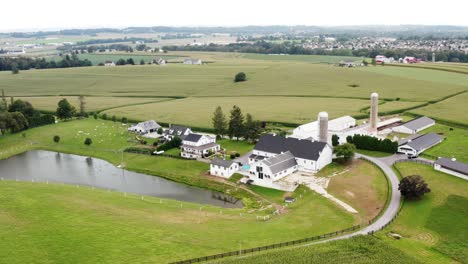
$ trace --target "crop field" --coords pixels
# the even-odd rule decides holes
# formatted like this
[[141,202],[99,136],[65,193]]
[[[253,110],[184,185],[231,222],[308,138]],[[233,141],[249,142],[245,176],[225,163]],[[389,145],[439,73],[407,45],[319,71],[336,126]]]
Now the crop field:
[[143,55],[137,54],[139,55],[128,53],[121,54],[105,53],[96,53],[94,54],[80,54],[79,57],[81,60],[87,59],[91,61],[93,65],[97,65],[106,61],[107,60],[114,61],[115,63],[120,59],[126,59],[133,58],[135,64],[140,64],[141,59],[147,63],[151,62],[157,58],[162,58],[166,60],[175,60],[179,58],[178,56],[173,56],[161,55],[157,53],[149,55]]
[[454,72],[465,74],[468,74],[468,66],[464,63],[420,63],[416,64],[409,64],[411,65],[403,64],[396,64],[391,66],[408,67],[419,68],[435,70],[441,71]]
[[386,102],[383,102],[385,103],[379,105],[379,112],[386,112],[399,110],[411,108],[416,107],[422,105],[422,103],[420,102],[416,102],[398,101],[390,101]]
[[338,117],[344,115],[348,115],[359,114],[359,109],[368,106],[368,100],[350,99],[341,99],[338,101],[332,98],[296,97],[268,97],[252,96],[250,97],[195,97],[141,105],[135,105],[108,110],[103,112],[109,115],[124,116],[134,119],[152,119],[168,123],[207,127],[212,127],[212,114],[217,106],[221,106],[227,117],[233,105],[237,105],[242,109],[244,114],[251,113],[255,119],[266,121],[272,121],[296,123],[301,123],[310,122],[316,119],[318,112],[328,110],[330,117]]
[[[419,259],[427,263],[447,263],[455,260],[464,263],[468,257],[468,245],[466,239],[468,235],[468,222],[463,220],[468,217],[466,209],[468,206],[468,183],[464,180],[441,172],[435,171],[432,167],[425,165],[410,163],[398,163],[397,167],[403,176],[414,175],[414,174],[421,175],[425,180],[431,190],[430,194],[426,194],[422,200],[410,201],[405,201],[402,211],[397,219],[384,233],[380,233],[380,236],[393,246],[397,247],[408,254],[412,254]],[[402,240],[397,240],[387,237],[385,233],[391,230],[403,236]]]
[[383,263],[387,264],[399,263],[403,264],[424,263],[416,260],[410,255],[404,253],[400,250],[391,246],[372,236],[361,236],[347,240],[333,241],[328,243],[292,248],[276,250],[258,254],[244,256],[241,258],[234,258],[211,262],[212,263],[234,264],[241,263],[267,263],[265,264],[289,263],[293,260],[294,263],[312,263],[317,264],[328,263],[332,264],[337,263],[347,263],[364,264]]
[[[328,65],[291,61],[281,61],[249,60],[241,57],[237,58],[227,57],[214,63],[203,65],[179,65],[173,64],[162,67],[155,67],[151,65],[139,66],[95,67],[22,71],[19,75],[13,75],[9,72],[0,72],[0,87],[4,88],[8,95],[15,96],[84,94],[89,95],[173,96],[235,96],[264,95],[315,96],[367,98],[374,91],[379,93],[382,98],[394,99],[398,97],[408,101],[428,101],[466,90],[466,85],[445,82],[441,90],[441,83],[430,81],[431,75],[435,71],[421,70],[423,76],[427,76],[429,80],[421,80],[395,76],[363,69],[353,69],[337,67]],[[246,72],[248,80],[242,83],[233,83],[233,76],[240,71]]]
[[278,55],[256,54],[247,54],[243,57],[250,59],[260,60],[277,61],[296,61],[314,63],[338,63],[344,60],[350,60],[352,61],[361,62],[362,58],[357,57],[345,56],[336,56],[314,55]]
[[468,125],[468,92],[466,92],[461,94],[447,99],[438,103],[429,105],[428,106],[416,109],[409,111],[421,115],[425,115],[443,120],[455,121],[462,124]]
[[[161,101],[168,100],[173,100],[168,98],[139,98],[111,97],[100,97],[89,96],[85,97],[86,107],[86,111],[98,111],[111,108],[124,106],[129,105],[139,105],[148,103]],[[56,111],[58,102],[64,98],[68,100],[76,109],[79,109],[79,105],[78,96],[46,96],[44,97],[17,97],[16,99],[24,100],[30,102],[36,109],[50,111]]]

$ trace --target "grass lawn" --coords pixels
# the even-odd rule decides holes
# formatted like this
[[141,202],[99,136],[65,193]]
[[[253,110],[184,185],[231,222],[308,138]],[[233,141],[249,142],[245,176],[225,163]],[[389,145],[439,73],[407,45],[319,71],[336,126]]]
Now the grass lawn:
[[386,199],[388,195],[388,185],[384,174],[376,167],[370,163],[362,160],[356,160],[351,164],[346,166],[340,165],[340,169],[337,175],[332,177],[328,186],[327,191],[334,196],[350,205],[358,211],[362,221],[364,222],[372,219],[379,214],[381,210],[385,207]]
[[[466,238],[468,235],[468,225],[466,208],[468,208],[468,182],[456,177],[436,171],[432,167],[425,165],[410,163],[397,163],[397,167],[403,176],[417,174],[422,176],[428,184],[431,192],[425,195],[422,200],[412,201],[405,201],[401,212],[396,221],[378,235],[391,245],[399,248],[403,251],[416,257],[420,260],[426,263],[449,263],[454,261],[465,262],[468,256],[468,246]],[[390,238],[385,234],[390,231],[395,232],[403,236],[403,239],[397,240]]]
[[143,202],[139,197],[129,195],[125,197],[121,193],[62,185],[6,181],[0,181],[0,233],[2,238],[0,242],[0,257],[4,263],[164,263],[178,260],[228,251],[236,250],[241,242],[243,247],[253,247],[311,236],[329,232],[351,226],[355,221],[354,217],[313,191],[301,192],[303,197],[290,206],[288,214],[282,215],[265,222],[256,220],[256,213],[249,213],[242,209],[223,209],[207,206],[200,210],[198,205],[166,200],[161,204],[157,198],[146,197]]
[[179,156],[180,156],[181,151],[180,148],[173,148],[171,149],[170,149],[164,152],[166,154],[174,155]]
[[243,155],[246,153],[250,151],[254,148],[254,144],[251,144],[245,141],[239,141],[227,139],[224,139],[216,141],[222,146],[220,147],[226,149],[227,153],[235,152],[241,154],[239,155]]
[[423,133],[427,133],[432,132],[438,133],[444,136],[445,140],[441,143],[431,148],[424,152],[426,154],[432,155],[436,157],[445,157],[450,158],[454,157],[458,160],[462,162],[468,163],[468,130],[460,128],[454,127],[452,131],[449,126],[437,124],[423,131]]
[[361,236],[346,240],[334,241],[326,243],[308,246],[267,251],[262,253],[243,257],[226,259],[214,262],[212,263],[264,263],[268,264],[285,263],[318,263],[316,264],[328,263],[332,264],[339,263],[373,264],[376,263],[386,263],[390,264],[397,263],[408,264],[425,263],[418,261],[409,255],[404,253],[400,250],[385,243],[377,238],[370,236]]
[[[287,193],[283,191],[278,190],[259,186],[253,185],[248,185],[248,188],[256,193],[257,193],[271,201],[272,201],[278,204],[284,204],[284,197],[285,197]],[[299,193],[305,189],[303,187],[296,192]]]
[[468,99],[468,91],[459,95],[455,96],[434,104],[431,104],[425,107],[416,109],[409,111],[421,115],[427,115],[427,116],[464,124],[468,127],[468,116],[466,112]]

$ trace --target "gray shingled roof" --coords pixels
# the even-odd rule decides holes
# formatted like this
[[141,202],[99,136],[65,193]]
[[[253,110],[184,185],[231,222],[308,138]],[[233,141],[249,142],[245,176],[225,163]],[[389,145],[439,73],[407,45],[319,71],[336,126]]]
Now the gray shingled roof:
[[233,164],[235,163],[234,161],[230,160],[225,160],[217,158],[214,158],[211,162],[211,164],[223,167],[228,168]]
[[271,157],[262,161],[262,163],[269,167],[273,175],[274,174],[286,170],[292,167],[297,165],[297,163],[293,154],[289,151],[286,152],[272,157]]
[[417,151],[422,151],[420,150],[426,149],[438,143],[442,140],[441,136],[435,133],[428,133],[414,139],[410,142],[406,144],[411,147]]
[[399,140],[398,142],[398,146],[404,145],[408,143],[408,142],[417,138],[421,136],[420,134],[413,134],[411,135]]
[[402,126],[406,127],[409,129],[413,130],[417,130],[431,124],[435,123],[436,122],[432,119],[425,116],[418,118],[402,124]]
[[148,120],[150,121],[141,122],[136,125],[137,126],[139,126],[145,129],[145,130],[156,129],[160,128],[161,126],[158,124],[153,120]]
[[184,141],[197,142],[201,139],[203,135],[192,133],[191,133],[185,137],[184,140]]
[[[183,135],[188,128],[184,126],[176,125],[171,125],[169,129],[168,129],[163,133],[166,135],[178,136],[183,137]],[[178,132],[180,132],[180,136],[179,134]]]
[[435,163],[435,164],[439,164],[442,167],[453,171],[458,172],[465,175],[468,175],[468,164],[462,163],[463,162],[454,161],[448,158],[439,158]]
[[255,150],[278,154],[289,151],[297,158],[317,161],[320,156],[320,152],[322,152],[326,145],[326,143],[317,141],[303,140],[298,139],[294,138],[286,138],[279,136],[274,136],[270,134],[265,134],[267,135],[263,135],[255,146]]

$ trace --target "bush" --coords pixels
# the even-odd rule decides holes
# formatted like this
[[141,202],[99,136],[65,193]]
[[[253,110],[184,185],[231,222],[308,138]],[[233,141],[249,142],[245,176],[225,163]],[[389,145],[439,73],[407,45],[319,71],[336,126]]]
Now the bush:
[[234,80],[234,82],[241,82],[246,81],[246,74],[244,72],[240,72],[236,74]]
[[230,158],[233,159],[237,158],[236,157],[236,155],[234,154],[230,154]]
[[122,117],[121,122],[125,124],[128,123],[128,119],[126,117]]
[[53,137],[53,140],[55,143],[59,143],[60,139],[60,136],[56,135]]
[[347,138],[347,142],[355,145],[357,149],[369,150],[374,151],[379,151],[389,153],[396,153],[398,148],[398,144],[397,142],[393,142],[389,139],[386,139],[382,140],[375,137],[364,135],[354,135],[352,138],[348,136]]
[[240,157],[240,154],[239,153],[235,153],[235,157]]
[[84,142],[84,144],[88,146],[92,144],[92,139],[90,138],[86,138]]
[[158,142],[156,140],[155,143],[154,141],[152,145],[155,147],[159,146],[158,145]]
[[332,146],[338,146],[339,144],[339,139],[338,135],[334,134],[332,136]]
[[107,115],[105,112],[102,116],[102,119],[107,120]]
[[161,145],[157,148],[157,151],[166,151],[173,148],[178,148],[182,144],[182,140],[178,137],[174,137],[172,140]]
[[96,114],[97,113],[93,114],[94,119],[97,120],[98,119],[98,115]]

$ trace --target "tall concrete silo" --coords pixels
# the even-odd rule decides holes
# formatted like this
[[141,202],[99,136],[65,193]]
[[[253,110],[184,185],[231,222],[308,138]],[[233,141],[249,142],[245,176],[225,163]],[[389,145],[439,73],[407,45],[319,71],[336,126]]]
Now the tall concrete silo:
[[326,112],[320,112],[318,115],[318,130],[319,134],[318,135],[319,141],[327,143],[328,141],[328,113]]
[[369,123],[370,125],[370,129],[373,131],[377,131],[378,113],[378,106],[379,102],[378,98],[378,94],[374,92],[374,93],[371,94],[371,98],[370,115],[370,119]]

